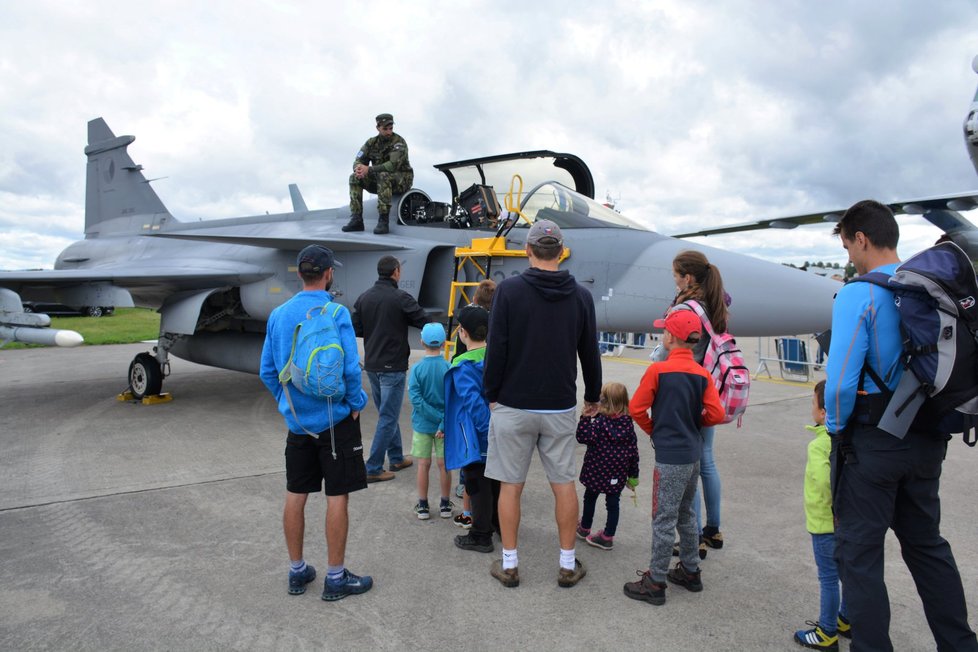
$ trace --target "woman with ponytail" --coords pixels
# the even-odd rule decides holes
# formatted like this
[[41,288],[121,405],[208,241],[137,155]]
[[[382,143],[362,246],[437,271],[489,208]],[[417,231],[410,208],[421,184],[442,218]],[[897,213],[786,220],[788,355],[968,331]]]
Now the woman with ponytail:
[[[673,261],[673,275],[678,290],[672,309],[691,309],[683,303],[692,300],[699,303],[709,318],[714,331],[719,334],[727,331],[729,297],[724,290],[720,271],[699,251],[686,250],[677,254]],[[705,559],[707,546],[718,550],[723,544],[723,537],[719,530],[720,522],[721,484],[713,453],[714,427],[701,428],[703,443],[700,471],[704,500],[706,507],[706,526],[702,522],[702,508],[698,491],[695,503],[697,525],[701,532],[700,557]],[[709,341],[709,336],[704,328],[701,333],[700,341],[693,349],[694,359],[702,365]]]

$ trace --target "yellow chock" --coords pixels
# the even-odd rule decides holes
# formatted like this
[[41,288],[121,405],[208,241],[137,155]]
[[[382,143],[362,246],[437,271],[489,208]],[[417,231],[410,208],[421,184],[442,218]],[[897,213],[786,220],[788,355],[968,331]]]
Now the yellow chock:
[[[173,398],[172,394],[165,392],[158,395],[153,395],[145,396],[139,401],[144,405],[150,405],[171,402]],[[137,401],[131,390],[127,390],[117,395],[116,400],[119,401]]]
[[167,392],[163,392],[162,394],[156,395],[145,396],[141,402],[145,405],[149,405],[169,402],[173,400],[172,394]]

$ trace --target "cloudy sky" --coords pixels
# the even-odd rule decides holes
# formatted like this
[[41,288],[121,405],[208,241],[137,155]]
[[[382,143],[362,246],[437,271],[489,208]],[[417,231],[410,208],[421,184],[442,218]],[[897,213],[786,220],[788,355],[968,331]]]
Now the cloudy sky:
[[[665,233],[759,218],[843,208],[864,197],[893,201],[974,190],[978,183],[961,138],[961,125],[978,83],[970,62],[978,52],[978,10],[971,1],[759,1],[659,0],[644,2],[387,1],[342,3],[241,0],[136,2],[9,0],[0,26],[0,269],[50,267],[59,251],[83,232],[86,122],[101,115],[115,132],[138,137],[129,150],[169,209],[179,219],[205,219],[290,210],[287,184],[297,182],[310,208],[334,207],[347,202],[346,180],[355,151],[373,131],[373,115],[390,111],[409,145],[418,186],[446,201],[449,188],[433,164],[510,151],[549,149],[574,153],[589,163],[599,198],[610,192],[623,212]],[[826,226],[709,238],[707,243],[782,262],[846,261]],[[903,256],[932,242],[940,232],[916,218],[901,218]]]

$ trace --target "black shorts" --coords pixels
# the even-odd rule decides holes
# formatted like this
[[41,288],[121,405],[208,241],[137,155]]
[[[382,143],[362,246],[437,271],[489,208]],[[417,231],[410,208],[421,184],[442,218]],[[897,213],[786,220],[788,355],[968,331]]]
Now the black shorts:
[[318,439],[309,435],[300,435],[288,432],[285,451],[287,490],[293,493],[318,493],[322,488],[325,479],[325,495],[344,495],[367,487],[359,418],[348,417],[334,426],[334,436],[336,447],[336,457],[333,456],[329,429],[319,433]]

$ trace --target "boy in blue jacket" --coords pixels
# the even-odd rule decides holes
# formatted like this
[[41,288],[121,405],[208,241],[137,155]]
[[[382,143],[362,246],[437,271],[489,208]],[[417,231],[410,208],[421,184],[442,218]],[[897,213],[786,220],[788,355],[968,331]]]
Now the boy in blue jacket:
[[456,546],[462,549],[488,553],[493,552],[492,533],[493,494],[490,480],[484,475],[487,450],[490,412],[483,388],[483,370],[489,314],[483,307],[469,305],[462,308],[458,314],[458,335],[467,348],[466,352],[457,357],[445,377],[445,462],[448,469],[463,468],[466,490],[470,498],[472,513],[472,526],[467,534],[456,536],[454,540]]

